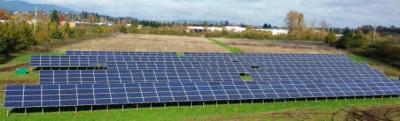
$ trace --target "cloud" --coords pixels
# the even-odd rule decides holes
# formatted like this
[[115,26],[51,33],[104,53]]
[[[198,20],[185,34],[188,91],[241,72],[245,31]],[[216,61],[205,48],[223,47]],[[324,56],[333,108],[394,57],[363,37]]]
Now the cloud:
[[206,20],[228,20],[232,22],[238,23],[255,24],[259,25],[267,22],[276,25],[283,26],[286,13],[293,9],[304,13],[308,22],[315,21],[328,20],[334,26],[356,26],[364,24],[399,25],[400,17],[400,0],[310,0],[21,0],[34,3],[54,4],[78,10],[92,11],[113,16],[132,16],[140,19],[169,20],[185,19]]

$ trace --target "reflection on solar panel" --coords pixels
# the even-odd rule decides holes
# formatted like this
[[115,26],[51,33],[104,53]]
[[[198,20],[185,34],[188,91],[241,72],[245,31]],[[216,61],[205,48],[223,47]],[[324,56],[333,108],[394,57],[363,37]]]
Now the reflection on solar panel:
[[372,80],[361,80],[359,81],[346,82],[326,81],[268,81],[245,83],[247,82],[204,82],[182,83],[139,83],[117,84],[90,84],[68,85],[21,85],[7,86],[4,106],[10,108],[45,107],[72,106],[97,105],[126,104],[158,103],[175,102],[184,102],[230,100],[263,99],[280,99],[303,98],[330,97],[370,96],[379,95],[398,95],[400,91],[399,85],[392,81]]
[[[388,80],[381,72],[371,68],[367,65],[354,63],[346,55],[323,54],[268,54],[262,53],[242,54],[220,53],[203,53],[187,52],[180,55],[174,52],[120,52],[98,51],[67,51],[65,56],[31,56],[31,65],[40,69],[44,68],[49,70],[40,70],[40,85],[11,85],[6,87],[4,105],[7,108],[57,107],[68,106],[101,105],[124,104],[160,103],[175,102],[214,101],[246,100],[251,99],[280,99],[303,98],[346,97],[375,96],[383,96],[400,95],[400,81]],[[56,69],[72,69],[70,70],[54,70]],[[242,76],[250,76],[249,80]],[[106,67],[101,69],[95,67]]]

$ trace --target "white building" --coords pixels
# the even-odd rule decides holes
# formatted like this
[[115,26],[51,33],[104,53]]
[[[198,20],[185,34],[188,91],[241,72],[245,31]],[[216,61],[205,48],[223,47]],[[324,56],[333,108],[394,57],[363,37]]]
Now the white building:
[[271,32],[273,36],[274,35],[284,35],[289,33],[289,31],[285,29],[254,29],[257,31]]
[[186,30],[188,32],[205,32],[205,30],[211,32],[222,32],[224,30],[232,32],[242,32],[246,30],[246,28],[237,26],[232,26],[218,27],[212,26],[208,27],[198,26],[188,26]]
[[246,31],[246,28],[245,27],[235,26],[226,26],[223,28],[227,31],[234,32],[241,32]]

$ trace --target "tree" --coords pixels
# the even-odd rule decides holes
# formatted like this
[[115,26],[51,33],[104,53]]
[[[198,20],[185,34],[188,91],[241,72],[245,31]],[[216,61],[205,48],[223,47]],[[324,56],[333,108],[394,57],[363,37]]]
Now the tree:
[[263,28],[266,28],[264,29],[268,28],[272,28],[272,25],[267,23],[266,22],[263,26]]
[[333,32],[329,32],[325,39],[325,42],[331,45],[334,45],[335,44],[337,40],[336,35],[337,34]]
[[295,11],[291,11],[287,14],[286,23],[289,30],[289,32],[304,31],[302,30],[306,29],[306,24],[304,20],[304,15],[302,13]]
[[59,19],[58,12],[55,10],[53,10],[50,17],[51,18],[51,22],[54,23],[56,23],[57,25],[61,24],[59,23]]
[[329,31],[329,25],[327,21],[325,20],[324,20],[320,22],[321,30],[324,30]]
[[0,9],[0,20],[7,20],[9,17],[9,15],[7,11],[3,9]]

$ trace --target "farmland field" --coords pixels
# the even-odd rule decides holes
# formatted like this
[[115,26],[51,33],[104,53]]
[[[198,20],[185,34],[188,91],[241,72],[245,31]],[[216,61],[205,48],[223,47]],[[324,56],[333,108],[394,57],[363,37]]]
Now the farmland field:
[[[228,120],[305,120],[309,121],[330,120],[335,112],[338,113],[335,120],[342,120],[345,116],[344,112],[354,107],[364,109],[377,106],[387,106],[400,105],[400,98],[396,97],[394,98],[372,99],[367,99],[327,100],[312,101],[267,103],[263,104],[259,102],[253,104],[249,103],[239,104],[208,104],[204,109],[201,105],[197,105],[192,108],[189,106],[183,106],[179,108],[176,106],[149,108],[150,107],[136,109],[131,107],[124,110],[120,108],[114,108],[109,111],[103,109],[92,112],[85,110],[81,110],[76,113],[73,111],[63,111],[60,116],[57,111],[53,112],[47,112],[42,115],[40,111],[28,113],[26,117],[23,113],[13,113],[8,117],[6,117],[6,110],[0,107],[0,119],[7,121],[34,120],[41,121],[54,121],[58,120],[65,121],[77,120],[92,121],[127,120],[144,120],[148,121],[159,120],[189,120],[198,121],[209,120],[213,121]],[[280,53],[306,53],[310,54],[323,53],[337,53],[342,54],[346,53],[317,42],[279,41],[246,40],[238,39],[212,38],[212,40],[202,37],[173,36],[157,35],[127,34],[119,34],[109,38],[86,40],[81,42],[63,46],[53,50],[53,52],[62,52],[66,50],[98,50],[121,51],[167,51],[190,52],[257,52]],[[0,65],[0,86],[2,87],[7,84],[33,84],[38,83],[38,76],[37,72],[32,72],[24,76],[18,76],[14,74],[15,67],[24,66],[28,63],[30,55],[41,54],[50,54],[48,53],[25,53],[16,55],[16,57],[7,63]],[[391,67],[374,60],[353,55],[349,56],[359,62],[364,62],[384,71],[388,75],[396,76],[400,72],[398,68]],[[0,95],[3,102],[3,91]]]

